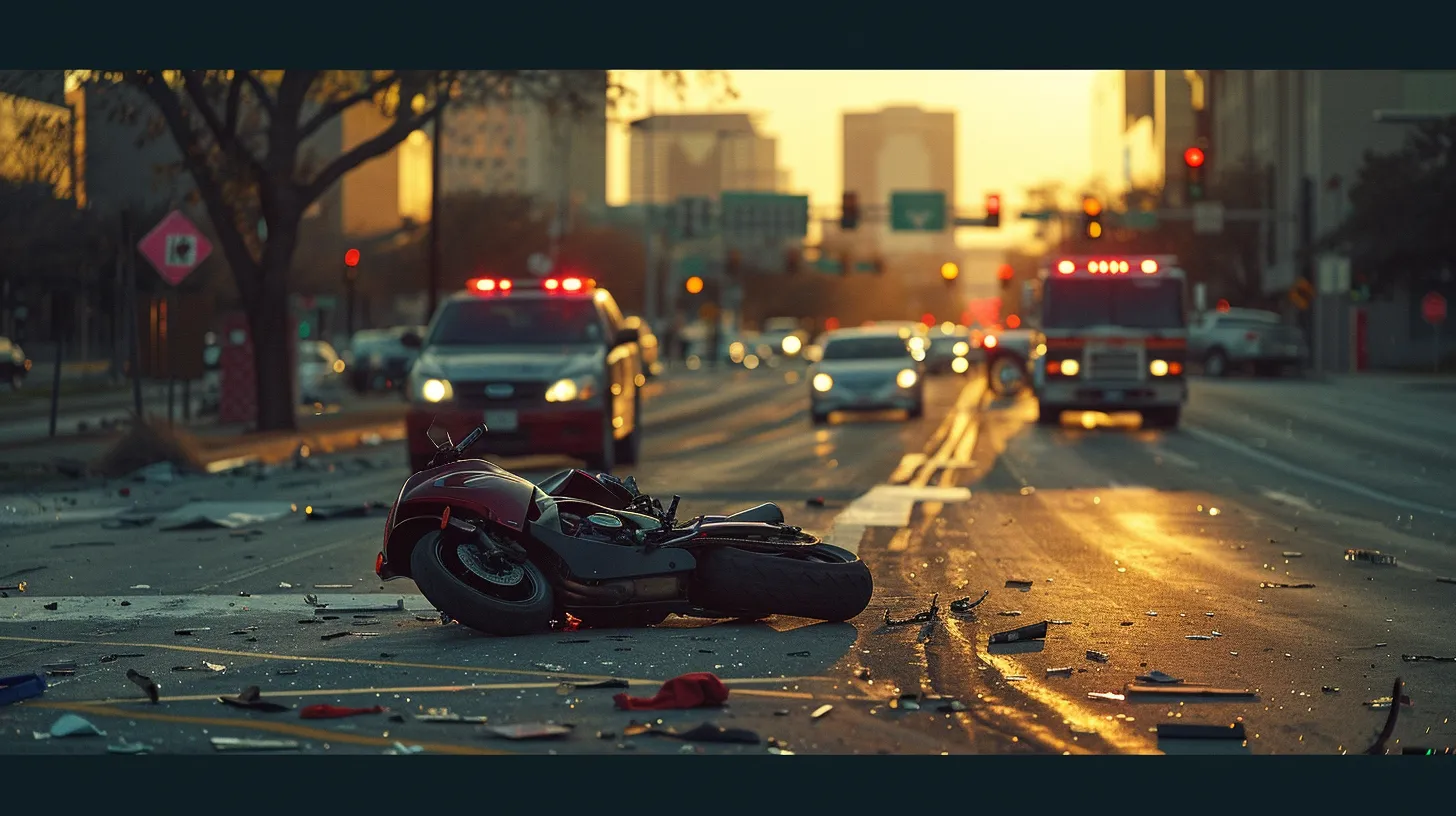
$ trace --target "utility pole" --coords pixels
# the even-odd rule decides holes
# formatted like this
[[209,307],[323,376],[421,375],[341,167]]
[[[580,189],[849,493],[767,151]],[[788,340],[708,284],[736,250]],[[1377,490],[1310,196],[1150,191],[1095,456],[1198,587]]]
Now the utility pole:
[[655,86],[653,72],[648,70],[646,80],[647,116],[643,123],[643,164],[644,252],[646,265],[644,279],[644,316],[650,325],[655,325],[659,317],[659,297],[661,285],[659,281],[657,259],[655,250],[656,232],[655,143]]
[[427,295],[427,307],[423,322],[428,323],[437,310],[440,295],[442,275],[441,201],[442,197],[442,155],[445,138],[445,115],[449,90],[448,85],[441,90],[434,117],[432,147],[430,225]]

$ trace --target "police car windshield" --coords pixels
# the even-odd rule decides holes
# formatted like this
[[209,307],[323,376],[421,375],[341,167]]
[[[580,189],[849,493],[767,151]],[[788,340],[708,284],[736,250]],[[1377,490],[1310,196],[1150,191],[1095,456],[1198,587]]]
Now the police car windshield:
[[601,343],[605,336],[596,307],[590,300],[578,298],[526,298],[494,297],[450,302],[441,312],[427,342],[431,346],[554,345]]
[[1049,279],[1044,299],[1043,328],[1074,329],[1098,326],[1113,326],[1134,329],[1180,329],[1185,327],[1181,280],[1173,278],[1077,279]]
[[830,340],[825,347],[822,356],[822,360],[862,360],[906,358],[910,356],[906,342],[897,336],[886,336],[852,337]]

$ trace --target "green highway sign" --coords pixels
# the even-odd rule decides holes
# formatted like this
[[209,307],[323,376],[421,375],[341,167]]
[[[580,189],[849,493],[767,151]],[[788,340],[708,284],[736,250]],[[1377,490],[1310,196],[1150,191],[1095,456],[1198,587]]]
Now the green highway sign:
[[1058,215],[1058,213],[1049,211],[1033,211],[1031,212],[1023,212],[1018,216],[1022,219],[1045,221],[1054,220]]
[[809,219],[809,196],[759,192],[726,192],[722,193],[722,231],[726,236],[777,239],[801,238],[807,235]]
[[674,266],[675,280],[680,282],[695,276],[705,279],[708,275],[708,268],[707,259],[700,255],[691,255],[679,259]]
[[1122,226],[1134,229],[1151,229],[1157,227],[1158,223],[1157,213],[1152,211],[1131,211],[1123,213],[1116,213],[1117,219]]
[[946,197],[944,191],[896,191],[890,195],[891,229],[896,231],[941,232],[947,228],[947,212]]

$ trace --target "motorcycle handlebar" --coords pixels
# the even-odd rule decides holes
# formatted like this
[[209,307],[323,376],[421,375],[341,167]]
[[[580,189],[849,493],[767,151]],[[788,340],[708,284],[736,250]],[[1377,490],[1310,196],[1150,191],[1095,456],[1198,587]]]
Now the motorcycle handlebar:
[[479,440],[487,431],[486,425],[482,423],[469,433],[454,449],[457,454],[463,454]]

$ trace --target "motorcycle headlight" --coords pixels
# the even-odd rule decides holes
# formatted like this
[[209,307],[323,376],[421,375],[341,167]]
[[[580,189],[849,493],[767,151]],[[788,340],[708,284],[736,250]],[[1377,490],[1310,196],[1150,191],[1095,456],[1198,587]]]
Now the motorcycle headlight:
[[908,389],[914,386],[918,378],[916,372],[910,369],[904,369],[899,372],[896,377],[896,384],[903,389]]
[[560,403],[577,401],[590,399],[595,393],[595,381],[592,377],[585,378],[564,378],[557,381],[548,387],[545,396],[547,402]]
[[441,403],[453,399],[453,387],[448,380],[441,378],[424,378],[419,380],[415,390],[416,396],[419,401],[431,403]]

